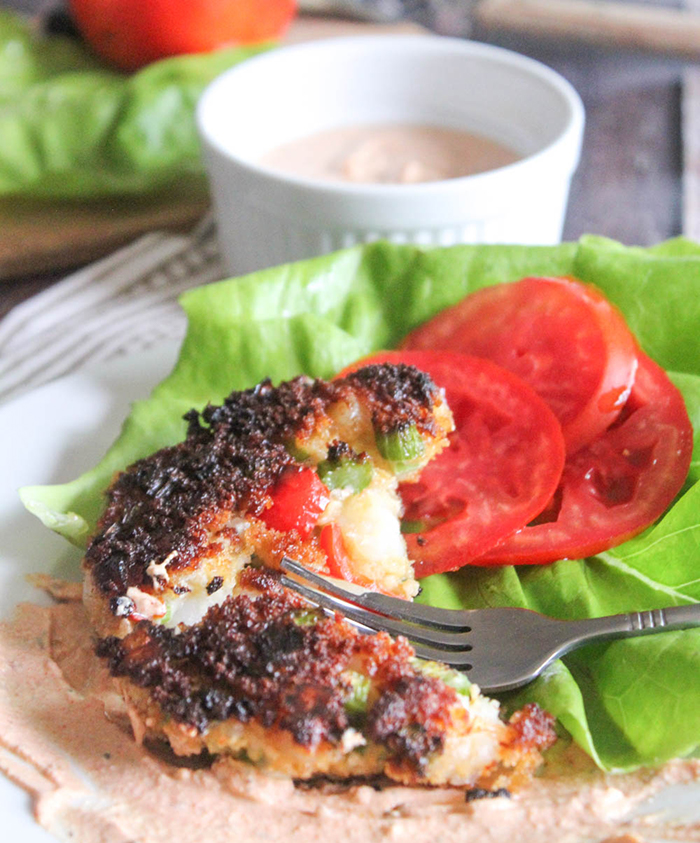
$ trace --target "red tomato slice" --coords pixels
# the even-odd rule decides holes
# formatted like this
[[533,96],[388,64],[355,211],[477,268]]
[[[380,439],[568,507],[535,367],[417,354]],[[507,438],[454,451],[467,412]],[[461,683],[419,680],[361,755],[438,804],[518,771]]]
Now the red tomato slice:
[[307,538],[314,528],[319,516],[330,500],[328,489],[322,482],[315,471],[309,468],[304,468],[298,471],[292,469],[285,472],[271,491],[272,505],[261,513],[260,517],[268,528],[286,532],[294,530],[303,538]]
[[431,528],[405,537],[417,576],[457,569],[469,563],[539,514],[553,495],[564,465],[565,449],[560,426],[552,412],[526,383],[490,361],[449,352],[423,351],[390,351],[372,355],[351,368],[382,362],[411,364],[428,373],[437,385],[445,389],[447,401],[454,415],[456,430],[451,436],[451,445],[427,465],[417,483],[403,484],[401,491],[405,506],[405,521],[425,524]]
[[657,364],[640,352],[639,367],[631,395],[619,420],[597,439],[567,459],[558,490],[550,507],[536,521],[503,541],[475,562],[480,565],[547,563],[566,558],[583,558],[603,551],[635,535],[651,524],[665,511],[681,488],[688,472],[693,446],[693,431],[682,396]]
[[407,349],[441,349],[488,358],[522,378],[545,400],[561,423],[568,453],[572,453],[604,431],[616,419],[628,396],[636,372],[636,342],[620,313],[593,287],[568,278],[526,278],[518,282],[496,285],[475,292],[409,334],[400,347]]

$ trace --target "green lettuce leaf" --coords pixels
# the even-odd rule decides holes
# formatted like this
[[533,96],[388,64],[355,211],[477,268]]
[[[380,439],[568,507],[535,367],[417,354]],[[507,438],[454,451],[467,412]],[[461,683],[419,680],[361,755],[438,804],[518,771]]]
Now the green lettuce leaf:
[[[69,485],[22,489],[24,504],[51,527],[78,544],[86,540],[102,507],[102,492],[116,471],[161,446],[179,441],[184,433],[183,413],[190,408],[221,401],[232,389],[247,388],[266,376],[278,381],[302,372],[325,378],[363,355],[395,344],[412,328],[480,286],[515,280],[529,274],[576,275],[595,284],[623,310],[645,350],[674,372],[670,374],[683,393],[697,432],[692,467],[682,494],[662,519],[640,536],[594,558],[530,567],[472,568],[424,579],[421,600],[445,607],[526,606],[553,616],[572,619],[700,601],[700,338],[700,247],[680,238],[650,249],[628,248],[603,238],[590,237],[555,247],[465,246],[432,249],[377,243],[191,290],[181,300],[188,317],[188,331],[176,367],[150,398],[135,405],[119,439],[98,466]],[[507,706],[535,700],[548,709],[603,769],[627,770],[695,752],[700,745],[700,630],[588,646],[550,667],[540,679],[518,693],[503,696]]]
[[33,33],[28,22],[9,12],[0,10],[0,196],[17,196],[46,200],[80,199],[162,193],[169,190],[205,192],[205,181],[194,117],[195,104],[206,85],[226,69],[268,47],[264,45],[226,49],[207,54],[182,56],[156,62],[130,76],[107,69],[80,42],[60,36],[40,36]]
[[22,95],[31,86],[67,72],[102,70],[98,60],[75,39],[57,36],[43,39],[39,39],[33,34],[31,24],[25,19],[5,9],[0,9],[0,103],[5,104]]

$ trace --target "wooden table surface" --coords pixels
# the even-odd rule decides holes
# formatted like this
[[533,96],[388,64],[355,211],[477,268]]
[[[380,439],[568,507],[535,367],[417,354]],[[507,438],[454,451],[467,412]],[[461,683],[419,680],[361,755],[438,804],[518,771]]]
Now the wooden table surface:
[[[682,105],[685,80],[687,114],[688,91],[693,90],[694,67],[678,59],[524,37],[476,30],[471,33],[475,39],[497,44],[531,56],[556,69],[574,85],[583,99],[587,119],[581,164],[574,178],[564,233],[564,239],[573,240],[586,232],[605,235],[629,245],[649,245],[688,230],[684,225]],[[0,317],[20,302],[46,287],[66,273],[62,271],[25,277],[0,283]],[[47,0],[0,0],[0,5],[31,12],[47,7]],[[662,5],[677,6],[683,3],[666,0]],[[685,202],[686,215],[695,202]]]

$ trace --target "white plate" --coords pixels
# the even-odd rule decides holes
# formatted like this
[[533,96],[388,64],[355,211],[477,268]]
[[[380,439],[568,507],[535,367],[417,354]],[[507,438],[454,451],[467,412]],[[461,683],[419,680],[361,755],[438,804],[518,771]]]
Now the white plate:
[[[116,437],[133,401],[148,396],[152,388],[169,372],[176,357],[177,347],[167,344],[127,358],[118,358],[97,368],[87,368],[80,373],[38,389],[0,406],[0,440],[2,451],[0,475],[0,617],[8,617],[17,603],[26,600],[42,602],[42,595],[25,581],[26,574],[40,572],[76,576],[79,554],[24,510],[17,493],[20,486],[70,481],[94,465]],[[29,797],[0,774],[0,839],[30,843],[55,843],[55,839],[36,824],[32,816]]]
[[[89,368],[80,373],[38,389],[0,407],[0,441],[2,445],[2,464],[0,474],[0,617],[7,617],[18,602],[25,600],[40,602],[44,597],[24,580],[27,573],[45,572],[65,576],[77,573],[79,554],[23,509],[16,491],[23,485],[68,482],[95,465],[115,438],[133,401],[147,396],[155,385],[170,371],[178,350],[175,345],[162,345],[143,353],[115,360],[98,368]],[[29,797],[0,774],[0,805],[1,839],[35,843],[55,843],[55,839],[33,821]],[[658,810],[683,822],[700,822],[700,784],[670,788],[645,807],[645,811]],[[649,843],[666,843],[658,838],[648,838]]]

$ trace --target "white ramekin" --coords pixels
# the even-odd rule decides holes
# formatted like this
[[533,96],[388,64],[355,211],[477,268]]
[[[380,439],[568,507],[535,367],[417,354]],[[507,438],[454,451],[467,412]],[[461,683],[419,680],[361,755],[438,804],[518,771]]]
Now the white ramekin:
[[[431,35],[364,35],[283,47],[249,60],[222,74],[206,89],[197,107],[197,121],[211,186],[225,266],[231,274],[240,274],[378,239],[425,245],[474,243],[552,244],[560,241],[571,177],[579,161],[584,119],[582,102],[570,84],[550,68],[513,52],[483,44]],[[321,182],[289,175],[259,164],[260,157],[276,146],[333,127],[382,123],[421,123],[474,131],[514,148],[525,157],[505,167],[462,178],[406,185]]]

